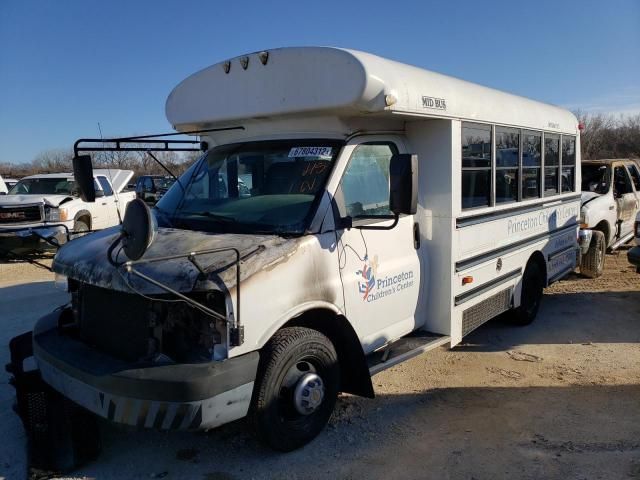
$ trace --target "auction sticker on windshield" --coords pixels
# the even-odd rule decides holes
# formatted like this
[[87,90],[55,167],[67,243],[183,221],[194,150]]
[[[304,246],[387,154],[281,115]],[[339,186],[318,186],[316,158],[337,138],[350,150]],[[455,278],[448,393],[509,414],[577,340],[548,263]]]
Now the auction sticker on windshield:
[[332,154],[332,147],[308,146],[310,147],[292,147],[288,155],[289,158],[298,157],[312,157],[331,158]]

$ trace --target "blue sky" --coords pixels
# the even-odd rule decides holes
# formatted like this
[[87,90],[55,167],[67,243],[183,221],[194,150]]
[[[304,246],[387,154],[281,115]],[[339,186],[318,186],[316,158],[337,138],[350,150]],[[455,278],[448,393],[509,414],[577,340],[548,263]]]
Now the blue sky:
[[194,1],[93,1],[1,0],[0,11],[0,161],[26,162],[45,149],[71,147],[75,138],[98,135],[98,121],[105,136],[164,132],[171,129],[164,115],[164,104],[169,91],[182,79],[205,66],[245,53],[280,46],[303,45],[332,45],[363,50],[542,101],[594,112],[640,113],[640,0],[582,1],[566,0],[525,2],[464,0],[396,2],[362,1]]

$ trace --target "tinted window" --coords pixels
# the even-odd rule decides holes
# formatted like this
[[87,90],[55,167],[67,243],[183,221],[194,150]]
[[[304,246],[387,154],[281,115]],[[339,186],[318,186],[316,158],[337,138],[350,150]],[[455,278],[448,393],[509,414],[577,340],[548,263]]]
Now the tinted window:
[[573,137],[569,137],[563,136],[563,140],[562,142],[563,146],[562,151],[562,165],[564,166],[575,165],[575,140]]
[[462,164],[463,168],[472,167],[485,167],[490,168],[491,164],[491,128],[487,126],[466,126],[470,124],[465,124],[462,129]]
[[520,133],[518,129],[500,127],[496,127],[496,203],[504,203],[513,202],[518,200],[519,167],[520,149]]
[[486,125],[463,123],[462,132],[462,152],[461,204],[463,209],[490,206],[491,180],[491,127]]
[[356,147],[341,180],[341,189],[346,215],[353,217],[364,215],[379,215],[384,216],[391,215],[389,208],[389,167],[391,156],[397,152],[396,147],[390,144],[372,145],[363,144]]
[[109,196],[113,195],[113,191],[110,184],[109,183],[105,177],[99,176],[97,178],[100,184],[101,188],[104,192],[105,196]]
[[517,167],[519,163],[519,131],[515,129],[496,127],[496,167]]
[[522,159],[523,168],[522,173],[522,199],[539,198],[541,195],[541,173],[542,151],[542,134],[534,132],[523,132]]
[[559,166],[560,158],[560,137],[557,135],[549,134],[545,134],[544,141],[544,196],[549,196],[557,194],[559,191],[559,186],[560,170]]

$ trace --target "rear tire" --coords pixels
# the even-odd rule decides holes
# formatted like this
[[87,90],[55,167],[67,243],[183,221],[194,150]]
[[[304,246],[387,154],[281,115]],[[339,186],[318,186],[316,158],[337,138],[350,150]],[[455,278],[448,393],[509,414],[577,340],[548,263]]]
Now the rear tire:
[[318,331],[301,327],[288,327],[277,332],[262,350],[256,383],[254,388],[250,418],[260,439],[273,449],[286,452],[299,448],[311,441],[323,430],[333,411],[339,387],[339,372],[338,357],[334,347],[329,339]]
[[587,278],[598,278],[603,274],[606,250],[606,239],[604,233],[600,231],[594,230],[592,233],[592,238],[587,252],[581,257],[580,273]]
[[542,300],[544,284],[543,272],[537,261],[530,261],[527,266],[523,275],[520,306],[514,309],[510,312],[509,319],[512,324],[520,326],[530,325],[536,317]]

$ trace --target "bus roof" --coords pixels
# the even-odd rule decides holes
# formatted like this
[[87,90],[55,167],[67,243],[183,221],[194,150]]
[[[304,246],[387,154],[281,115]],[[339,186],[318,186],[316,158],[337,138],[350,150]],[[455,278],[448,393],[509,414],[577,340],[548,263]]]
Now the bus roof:
[[242,121],[289,116],[330,115],[344,118],[376,114],[395,114],[458,119],[494,123],[555,132],[577,134],[578,124],[576,117],[568,110],[363,52],[329,47],[291,47],[253,53],[215,64],[190,76],[175,87],[166,101],[166,114],[170,123],[178,130],[240,125]]

